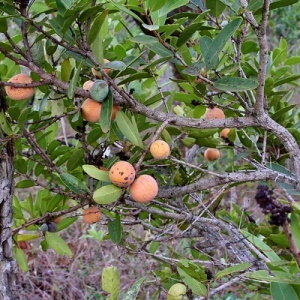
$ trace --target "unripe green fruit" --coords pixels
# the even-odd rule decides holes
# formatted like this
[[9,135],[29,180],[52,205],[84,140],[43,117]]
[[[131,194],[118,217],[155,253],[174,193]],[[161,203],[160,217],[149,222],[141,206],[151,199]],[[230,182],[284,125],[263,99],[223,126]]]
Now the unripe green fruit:
[[41,228],[40,226],[40,231],[44,232],[48,231],[48,226],[45,222],[44,224],[42,224]]
[[181,283],[177,283],[173,285],[172,285],[168,292],[166,300],[181,300],[185,299],[184,295],[185,296],[187,292],[187,289],[185,285]]

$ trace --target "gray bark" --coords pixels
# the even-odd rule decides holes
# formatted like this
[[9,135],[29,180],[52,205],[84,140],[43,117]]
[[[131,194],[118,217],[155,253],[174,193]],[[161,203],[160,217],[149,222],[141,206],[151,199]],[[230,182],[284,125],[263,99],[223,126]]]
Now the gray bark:
[[[12,240],[12,205],[13,183],[13,144],[11,140],[5,144],[0,145],[0,300],[12,300],[16,299],[13,294],[15,283],[14,274],[15,276],[15,263],[13,259]],[[0,109],[4,109],[3,104],[3,98],[0,98],[2,106]],[[0,136],[3,135],[0,127]]]

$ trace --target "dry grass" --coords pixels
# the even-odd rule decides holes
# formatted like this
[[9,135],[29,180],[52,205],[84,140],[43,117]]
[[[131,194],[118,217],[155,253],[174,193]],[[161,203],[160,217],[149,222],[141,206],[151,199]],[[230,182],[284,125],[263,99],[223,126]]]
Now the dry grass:
[[107,294],[101,290],[101,277],[102,269],[107,266],[115,266],[119,268],[121,276],[121,291],[125,291],[138,279],[144,275],[152,282],[143,284],[143,299],[155,299],[151,296],[158,288],[154,281],[151,272],[157,264],[157,262],[142,255],[136,256],[129,255],[120,247],[114,244],[110,241],[98,241],[93,239],[81,238],[89,227],[78,221],[63,232],[62,236],[73,252],[73,256],[71,259],[66,256],[62,257],[58,255],[52,250],[42,251],[37,243],[29,244],[29,249],[25,250],[29,261],[29,271],[25,273],[20,270],[16,277],[19,300],[98,300],[106,299]]

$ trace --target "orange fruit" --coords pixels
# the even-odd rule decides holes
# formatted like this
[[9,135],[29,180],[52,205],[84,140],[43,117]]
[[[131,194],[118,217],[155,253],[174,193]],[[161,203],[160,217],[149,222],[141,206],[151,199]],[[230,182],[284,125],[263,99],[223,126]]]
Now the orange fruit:
[[29,248],[26,242],[24,241],[19,241],[18,243],[17,241],[18,248],[22,249],[23,250],[27,250]]
[[116,105],[113,105],[112,113],[111,118],[111,120],[115,120],[117,112],[120,110],[120,106]]
[[204,157],[209,161],[213,161],[219,159],[221,156],[221,154],[219,150],[214,148],[207,148],[204,153]]
[[98,122],[100,117],[101,110],[102,104],[90,98],[88,98],[82,103],[81,108],[81,112],[82,116],[86,121],[93,122]]
[[[102,76],[101,72],[98,71],[94,68],[92,68],[92,74],[97,78],[102,78]],[[103,71],[108,75],[110,75],[112,73],[112,69],[108,68],[103,68]],[[103,59],[104,64],[106,64],[110,62],[108,59]]]
[[157,140],[153,142],[150,147],[150,152],[155,159],[166,159],[170,154],[170,147],[165,141],[161,140]]
[[[82,103],[81,108],[81,112],[82,116],[86,121],[93,122],[97,122],[99,121],[101,112],[102,104],[90,98],[88,98]],[[116,117],[117,112],[119,111],[120,107],[116,105],[113,105],[111,117],[111,120],[114,120]]]
[[[33,97],[33,96],[35,92],[35,88],[31,87],[19,87],[5,86],[5,90],[7,95],[13,100],[27,100]],[[8,82],[15,83],[24,83],[24,84],[28,83],[32,83],[32,80],[30,76],[21,73],[14,76],[8,80]]]
[[228,128],[224,128],[220,133],[220,137],[224,139],[226,139],[227,138],[230,131],[230,129]]
[[62,216],[59,216],[55,218],[54,217],[53,222],[57,224],[58,223],[62,220]]
[[101,217],[101,213],[98,207],[94,206],[92,206],[85,209],[84,208],[83,215],[83,219],[84,223],[88,224],[92,224],[99,221]]
[[130,195],[133,200],[137,202],[144,203],[149,202],[155,198],[158,192],[158,185],[156,181],[152,176],[148,175],[140,175],[130,186]]
[[134,168],[129,162],[123,161],[118,161],[110,168],[109,173],[109,177],[112,183],[120,187],[127,187],[134,181],[136,173]]
[[84,82],[83,86],[83,90],[84,88],[85,90],[90,91],[90,90],[94,83],[92,80],[87,80],[89,81]]
[[208,109],[205,115],[204,119],[225,119],[225,115],[223,111],[223,110],[219,109],[221,108],[213,107],[215,108],[208,108]]

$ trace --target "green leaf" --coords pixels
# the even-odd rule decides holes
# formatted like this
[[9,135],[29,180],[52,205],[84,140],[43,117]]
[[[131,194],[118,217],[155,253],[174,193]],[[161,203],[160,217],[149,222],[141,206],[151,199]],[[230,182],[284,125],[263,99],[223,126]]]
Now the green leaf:
[[103,80],[96,80],[92,86],[91,90],[90,88],[90,92],[92,99],[93,99],[98,102],[101,102],[108,96],[109,90],[108,84]]
[[284,283],[282,283],[272,282],[270,286],[271,293],[272,297],[273,300],[297,300],[300,298],[298,298],[297,294],[291,285]]
[[109,12],[109,10],[105,10],[97,16],[92,23],[91,26],[88,37],[87,41],[90,46],[94,41],[96,38],[100,33],[101,28]]
[[121,242],[122,236],[122,229],[121,220],[119,215],[116,215],[115,219],[113,220],[109,220],[108,223],[108,230],[110,238],[111,239],[113,243],[118,244]]
[[8,29],[7,22],[7,20],[5,20],[9,17],[13,17],[11,16],[1,16],[0,19],[0,32],[2,33],[6,33]]
[[76,149],[70,157],[67,162],[67,170],[70,171],[74,170],[74,169],[83,164],[84,160],[84,150],[82,149]]
[[126,69],[126,65],[124,62],[120,61],[116,61],[118,60],[114,61],[108,62],[103,65],[103,68],[110,68],[110,69],[122,71]]
[[279,123],[282,121],[284,121],[288,120],[288,116],[286,114],[287,112],[292,111],[295,107],[297,105],[289,105],[285,107],[282,107],[284,108],[277,110],[273,115],[272,113],[271,118],[275,121]]
[[219,79],[214,83],[214,87],[222,91],[241,91],[252,90],[258,87],[258,82],[254,80],[245,78],[235,77],[224,77],[220,79]]
[[43,41],[38,41],[34,43],[30,49],[31,55],[33,59],[33,61],[37,66],[42,67],[42,66],[45,61],[44,50],[44,46]]
[[289,6],[298,2],[300,0],[278,0],[280,1],[275,1],[270,4],[270,10],[276,9],[282,7]]
[[35,184],[32,180],[26,179],[25,180],[19,181],[16,185],[15,187],[18,188],[28,188],[34,186],[35,186]]
[[74,39],[72,36],[72,32],[68,27],[66,31],[62,30],[63,28],[62,24],[64,23],[64,20],[62,16],[61,15],[57,15],[55,18],[49,19],[48,20],[49,23],[54,30],[58,35],[66,40],[72,45],[74,44]]
[[186,5],[189,1],[190,0],[177,0],[175,1],[166,1],[165,5],[159,10],[159,14],[162,16],[166,15],[170,12],[174,10],[179,7]]
[[245,262],[223,269],[225,270],[220,271],[216,274],[215,279],[219,279],[225,276],[226,276],[230,275],[234,273],[243,271],[251,267],[251,264],[247,262]]
[[181,33],[177,41],[177,47],[180,47],[187,42],[192,35],[198,30],[200,29],[203,24],[202,22],[200,23],[193,23],[185,28]]
[[282,79],[279,80],[274,83],[274,87],[276,87],[282,85],[286,83],[290,84],[296,80],[300,78],[300,75],[293,75],[291,76],[286,76]]
[[56,232],[58,232],[64,229],[69,227],[72,224],[79,218],[75,217],[65,217],[57,224],[57,228]]
[[300,56],[293,56],[291,57],[286,60],[285,60],[284,64],[287,65],[292,65],[299,64],[300,62]]
[[95,166],[91,165],[83,165],[82,167],[85,172],[91,177],[101,181],[107,182],[111,182],[109,178],[109,172],[107,171],[101,170]]
[[117,300],[118,298],[119,293],[120,289],[120,276],[118,268],[113,266],[109,266],[111,267],[105,267],[102,272],[102,289],[106,292],[110,294],[110,297],[107,298],[107,300]]
[[129,83],[136,80],[147,78],[151,78],[151,74],[150,74],[147,72],[138,72],[140,73],[136,73],[130,76],[129,76],[120,82],[119,85],[123,85],[127,83]]
[[23,250],[17,247],[14,247],[14,257],[17,262],[18,265],[23,272],[27,272],[29,270],[28,263],[26,255]]
[[94,201],[98,203],[99,204],[109,204],[117,200],[122,194],[122,189],[112,184],[108,185],[106,185],[101,187],[94,192],[93,197]]
[[14,166],[17,171],[23,174],[26,174],[27,172],[27,161],[25,159],[21,158],[20,159],[16,159],[14,162]]
[[67,82],[69,81],[71,75],[72,69],[71,62],[70,64],[70,60],[68,57],[66,60],[65,58],[61,64],[61,77],[62,81]]
[[271,169],[272,170],[277,172],[280,173],[293,177],[294,177],[293,173],[291,171],[279,164],[277,163],[271,162],[266,164],[266,167]]
[[251,11],[255,11],[259,9],[263,6],[263,0],[253,0],[249,1],[249,3],[247,7],[247,10]]
[[279,261],[281,260],[279,256],[265,243],[260,239],[248,232],[242,229],[240,229],[240,232],[257,248],[264,253],[264,255],[270,259],[272,261]]
[[77,61],[82,61],[84,65],[90,67],[94,67],[94,64],[90,59],[86,59],[85,57],[78,53],[70,51],[71,50],[67,50],[66,52],[65,50],[66,55],[67,55],[73,58]]
[[205,63],[201,61],[200,61],[193,63],[185,69],[182,72],[182,73],[190,75],[195,76],[199,75],[200,71],[205,67]]
[[116,2],[115,4],[115,1],[110,0],[110,3],[114,5],[120,12],[124,12],[126,14],[130,16],[142,24],[144,23],[142,19],[131,10],[127,9],[125,6],[117,4]]
[[125,113],[121,111],[119,111],[116,116],[116,122],[120,130],[125,137],[133,144],[140,147],[141,148],[143,148],[143,142],[142,142],[138,128],[133,124]]
[[189,275],[182,269],[178,267],[177,266],[177,270],[180,276],[183,281],[192,291],[195,295],[200,296],[205,296],[207,293],[207,289],[205,285],[198,281],[194,278]]
[[42,197],[42,201],[47,203],[46,211],[52,212],[52,211],[56,210],[65,199],[64,195],[56,194],[49,200],[46,198]]
[[68,87],[67,94],[67,95],[69,99],[73,99],[75,92],[75,88],[79,79],[80,74],[82,65],[82,61],[81,60],[77,69],[76,68],[73,77]]
[[12,135],[13,133],[10,123],[9,123],[5,114],[3,110],[0,110],[0,133],[2,133],[2,132],[6,134],[7,135]]
[[113,96],[111,92],[107,95],[109,96],[102,102],[102,105],[100,115],[100,122],[99,120],[100,126],[101,128],[104,133],[106,133],[109,131],[111,123],[111,118],[113,107]]
[[142,24],[142,26],[146,29],[150,31],[154,31],[159,29],[159,26],[158,25],[154,25]]
[[292,212],[291,215],[291,230],[294,241],[297,248],[298,252],[300,252],[300,217],[298,213],[294,212]]
[[278,182],[278,185],[288,193],[288,194],[293,195],[300,196],[300,192],[290,185],[287,184],[282,182]]
[[[206,64],[206,69],[208,70],[216,68],[217,66],[218,57],[227,42],[230,38],[235,32],[241,24],[242,22],[242,18],[238,17],[240,18],[235,19],[225,26],[222,30],[216,37],[211,44],[208,51],[207,51],[205,56],[204,57]],[[201,39],[200,41],[200,48],[201,46]]]
[[209,0],[211,1],[206,1],[206,8],[209,9],[210,9],[210,14],[215,17],[218,17],[224,10],[226,6],[221,2],[218,0]]
[[153,37],[144,35],[138,35],[140,36],[131,37],[130,40],[135,43],[139,44],[143,44],[144,46],[158,55],[162,57],[171,56],[173,55],[171,51],[167,49],[157,41],[157,39]]
[[122,298],[122,300],[136,300],[141,286],[145,280],[146,278],[147,277],[143,277],[139,279],[125,292],[125,293]]
[[62,255],[60,256],[66,255],[70,258],[71,258],[73,254],[69,247],[66,243],[60,236],[55,233],[50,232],[46,232],[45,235],[45,239],[49,247],[53,249],[57,254]]
[[296,277],[295,275],[280,271],[274,271],[270,272],[266,270],[258,270],[260,271],[249,272],[244,274],[244,276],[250,279],[254,279],[260,281],[274,282],[291,284],[300,285],[300,281],[299,277]]
[[[208,57],[204,60],[208,59],[209,53],[211,46],[211,45],[213,41],[209,36],[204,36],[200,38],[200,47],[202,54],[205,57],[203,58]],[[218,59],[217,60],[218,62]]]
[[72,191],[76,193],[81,194],[89,193],[89,190],[84,182],[78,179],[72,175],[67,173],[63,173],[59,175],[64,185],[70,189]]
[[150,11],[154,11],[158,10],[163,7],[168,0],[155,1],[151,0],[147,0],[147,7],[148,7]]

